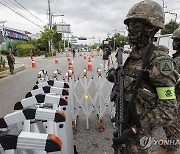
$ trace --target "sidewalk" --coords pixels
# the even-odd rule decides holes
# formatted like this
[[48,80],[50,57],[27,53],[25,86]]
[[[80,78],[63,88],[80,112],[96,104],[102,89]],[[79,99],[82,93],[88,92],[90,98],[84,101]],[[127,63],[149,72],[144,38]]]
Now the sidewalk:
[[[24,70],[28,68],[28,66],[24,64],[17,62],[16,64],[15,62],[14,69],[14,73],[17,73]],[[5,70],[7,71],[0,72],[0,79],[11,75],[9,71],[10,70]]]

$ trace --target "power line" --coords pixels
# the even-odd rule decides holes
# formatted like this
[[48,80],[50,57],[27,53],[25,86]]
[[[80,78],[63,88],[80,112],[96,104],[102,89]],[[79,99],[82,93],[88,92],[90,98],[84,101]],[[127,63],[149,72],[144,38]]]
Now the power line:
[[10,5],[9,3],[8,3],[4,0],[3,1],[9,5],[14,9],[17,9],[13,7],[12,6],[11,4],[15,5],[14,6],[18,8],[19,9],[21,9],[18,5],[14,3],[9,0],[7,0],[11,3]]
[[35,1],[33,1],[36,6],[38,6],[38,10],[39,8],[43,14],[47,12],[47,10],[43,10],[41,6]]
[[21,6],[22,8],[28,12],[37,19],[43,23],[46,23],[40,19],[30,11],[23,6],[23,5],[18,2],[19,1],[14,0],[17,4]]
[[25,19],[37,26],[41,28],[43,28],[43,27],[35,23],[29,19],[22,15],[18,12],[13,9],[5,4],[1,2],[0,3],[11,10]]

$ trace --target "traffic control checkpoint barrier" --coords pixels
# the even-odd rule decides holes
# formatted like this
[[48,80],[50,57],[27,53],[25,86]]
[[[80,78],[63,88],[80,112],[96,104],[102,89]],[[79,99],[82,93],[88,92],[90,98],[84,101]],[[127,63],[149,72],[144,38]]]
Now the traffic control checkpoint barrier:
[[43,69],[39,71],[37,77],[37,83],[41,83],[45,81],[48,81],[49,79],[49,77],[47,71],[44,69]]
[[27,93],[25,97],[27,98],[28,97],[34,96],[40,94],[44,94],[51,93],[56,95],[67,96],[69,95],[69,93],[68,89],[64,88],[60,88],[51,86],[44,86],[44,87],[33,90]]
[[[114,108],[113,103],[110,102],[110,95],[112,88],[112,84],[109,82],[107,80],[104,76],[101,75],[100,71],[102,70],[98,69],[97,74],[98,74],[97,78],[97,82],[94,76],[88,80],[87,76],[87,71],[85,68],[84,71],[83,80],[79,79],[81,78],[79,76],[76,81],[72,78],[70,78],[69,83],[70,87],[69,92],[70,90],[69,100],[71,107],[72,112],[72,116],[74,127],[73,126],[74,130],[76,130],[75,125],[76,127],[77,120],[80,110],[82,110],[85,116],[86,120],[86,128],[89,129],[89,119],[91,115],[93,110],[95,110],[99,118],[99,125],[100,123],[99,130],[100,132],[104,131],[104,128],[102,124],[103,122],[103,117],[105,113],[109,113],[110,115],[114,115]],[[96,86],[97,90],[94,90],[95,93],[93,98],[89,93],[90,87],[93,83]],[[77,87],[81,87],[83,88],[83,92],[81,96],[82,97],[78,97],[76,93],[76,89]],[[104,87],[105,84],[109,85],[109,88],[106,88],[106,93],[103,97],[103,90],[105,90]]]
[[69,84],[68,83],[63,81],[58,81],[51,80],[37,84],[33,87],[33,90],[36,89],[46,86],[51,86],[61,88],[69,88]]
[[31,60],[32,60],[32,68],[35,68],[36,66],[35,60],[33,56]]
[[[23,122],[24,124],[22,129],[20,125],[19,124],[19,129],[21,130],[31,132],[29,131],[33,130],[33,132],[43,133],[54,134],[60,138],[62,140],[63,144],[62,149],[62,153],[72,154],[70,152],[70,148],[72,152],[73,147],[72,142],[71,140],[70,142],[70,137],[67,137],[73,132],[67,127],[66,118],[66,114],[63,112],[59,110],[55,110],[39,108],[34,109],[28,108],[21,110],[11,113],[0,119],[0,128],[7,128],[14,124],[21,123]],[[43,125],[45,120],[47,121],[45,126]],[[69,146],[71,145],[72,147]]]
[[1,133],[0,136],[0,143],[5,152],[5,154],[14,154],[16,149],[29,149],[40,150],[39,153],[40,154],[40,151],[44,151],[48,153],[51,153],[58,152],[58,154],[62,154],[61,152],[62,146],[62,142],[57,136],[50,134],[42,134],[38,133],[26,132],[16,129],[8,129],[8,130]]
[[[50,81],[45,81],[35,86],[33,92],[30,92],[25,96],[29,98],[24,99],[19,102],[14,106],[15,112],[10,115],[5,116],[3,119],[4,120],[0,119],[0,125],[3,120],[3,124],[6,126],[11,123],[12,124],[18,123],[17,125],[20,129],[28,131],[33,131],[37,133],[41,132],[42,133],[50,133],[54,134],[58,136],[62,139],[62,143],[64,143],[64,146],[62,146],[62,154],[72,154],[77,154],[76,148],[74,146],[73,140],[72,121],[70,105],[68,104],[67,97],[69,93],[67,89],[61,88],[57,88],[60,87],[64,87],[69,88],[69,84],[65,82],[61,81],[57,81],[49,80]],[[64,123],[57,123],[53,124],[53,119],[52,117],[55,110],[59,110],[64,113],[65,117],[66,117]],[[45,154],[42,150],[38,151],[34,147],[32,151],[36,154]],[[6,149],[7,154],[13,153],[14,154],[14,150],[12,151],[7,151]],[[40,88],[37,86],[41,84]],[[66,97],[62,97],[62,95],[65,95]],[[21,122],[18,122],[18,120],[22,120]],[[42,86],[44,85],[50,85],[48,86]],[[61,154],[61,153],[58,152],[57,154]],[[54,85],[57,86],[57,87],[52,86]],[[37,96],[38,93],[42,93],[38,95]],[[64,130],[66,131],[62,131],[62,129]],[[34,116],[37,115],[39,116]]]
[[61,73],[61,72],[58,68],[55,72],[54,70],[53,76],[53,80],[56,81],[61,81],[62,80]]
[[65,113],[66,117],[66,122],[69,127],[67,128],[69,133],[68,137],[69,139],[69,143],[71,144],[71,148],[73,146],[73,142],[72,127],[72,121],[70,105],[68,104],[68,100],[64,97],[57,95],[52,95],[50,92],[49,94],[43,95],[38,95],[21,100],[21,102],[17,102],[14,107],[14,110],[20,110],[34,106],[38,106],[39,105],[41,107],[50,108],[55,110],[59,110]]

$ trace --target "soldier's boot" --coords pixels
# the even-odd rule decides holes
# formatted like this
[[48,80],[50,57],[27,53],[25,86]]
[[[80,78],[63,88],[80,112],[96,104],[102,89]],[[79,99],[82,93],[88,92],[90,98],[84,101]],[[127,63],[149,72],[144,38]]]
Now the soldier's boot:
[[154,151],[150,153],[152,154],[176,154],[178,153],[174,150],[161,150],[159,151]]

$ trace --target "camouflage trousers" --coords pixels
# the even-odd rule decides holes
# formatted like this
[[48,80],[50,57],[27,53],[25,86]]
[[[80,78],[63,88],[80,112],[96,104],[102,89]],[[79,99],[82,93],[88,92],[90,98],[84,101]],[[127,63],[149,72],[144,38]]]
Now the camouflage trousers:
[[10,63],[7,65],[9,65],[10,73],[13,73],[14,71],[14,64]]

